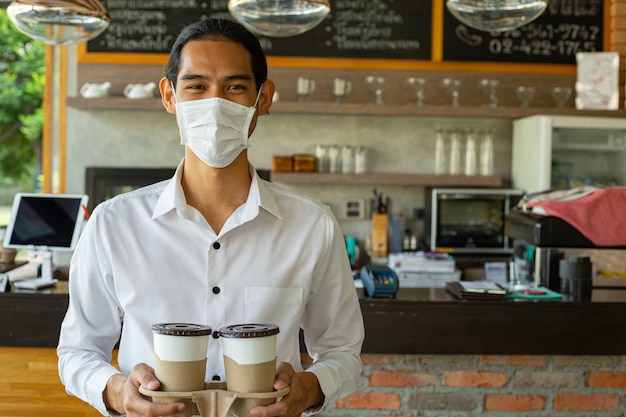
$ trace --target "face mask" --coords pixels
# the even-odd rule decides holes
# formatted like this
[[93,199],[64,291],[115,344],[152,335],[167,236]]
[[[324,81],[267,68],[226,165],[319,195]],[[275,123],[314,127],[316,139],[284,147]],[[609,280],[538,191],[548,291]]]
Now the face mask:
[[249,147],[248,140],[249,128],[255,113],[261,89],[259,89],[254,106],[249,107],[221,98],[211,98],[178,102],[174,90],[175,104],[181,140],[181,144],[189,147],[199,159],[209,166],[216,168],[222,168],[230,165],[243,150]]

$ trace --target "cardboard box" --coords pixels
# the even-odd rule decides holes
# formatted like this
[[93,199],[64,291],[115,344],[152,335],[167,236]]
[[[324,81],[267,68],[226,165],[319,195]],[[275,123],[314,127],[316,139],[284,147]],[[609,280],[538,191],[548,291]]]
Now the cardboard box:
[[388,253],[388,229],[389,221],[388,214],[384,213],[377,213],[372,215],[372,233],[371,237],[372,245],[372,256],[376,258],[379,257],[386,257]]

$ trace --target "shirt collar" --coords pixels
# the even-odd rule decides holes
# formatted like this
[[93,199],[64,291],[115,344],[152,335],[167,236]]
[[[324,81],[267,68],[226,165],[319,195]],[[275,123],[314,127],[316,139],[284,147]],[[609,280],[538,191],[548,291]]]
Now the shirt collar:
[[[175,209],[181,218],[187,218],[187,205],[181,182],[184,168],[184,158],[179,164],[173,177],[165,187],[158,200],[152,215],[153,220]],[[262,208],[276,217],[280,218],[280,210],[277,202],[274,196],[271,192],[266,182],[261,180],[252,164],[248,164],[252,179],[251,185],[247,200],[243,207],[246,217],[254,217],[258,214],[259,208]]]

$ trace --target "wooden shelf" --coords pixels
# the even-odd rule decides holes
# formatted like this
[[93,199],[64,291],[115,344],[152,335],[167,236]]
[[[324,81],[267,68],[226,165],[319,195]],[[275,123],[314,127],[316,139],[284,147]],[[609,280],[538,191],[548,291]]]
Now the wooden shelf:
[[453,175],[413,174],[379,173],[349,174],[294,172],[271,172],[270,178],[272,182],[309,184],[331,184],[338,185],[342,184],[359,185],[386,185],[444,187],[502,187],[503,183],[502,178],[498,176],[475,176]]
[[[392,104],[377,105],[366,103],[341,103],[316,101],[304,102],[280,101],[273,104],[271,112],[287,114],[321,114],[354,115],[414,116],[441,117],[477,117],[514,119],[538,114],[545,115],[563,115],[613,117],[626,117],[626,111],[622,109],[615,111],[587,110],[577,110],[573,108],[539,107],[531,107],[527,108],[502,106],[494,108],[477,106],[461,106],[457,107],[445,106],[424,106]],[[160,98],[139,99],[135,100],[117,96],[87,99],[80,97],[67,98],[68,107],[92,110],[156,110],[165,111]]]

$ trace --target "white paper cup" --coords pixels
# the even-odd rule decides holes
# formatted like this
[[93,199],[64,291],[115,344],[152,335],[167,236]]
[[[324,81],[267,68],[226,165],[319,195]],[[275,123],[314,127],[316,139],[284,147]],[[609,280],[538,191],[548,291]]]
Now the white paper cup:
[[209,336],[212,331],[211,327],[194,324],[182,323],[164,323],[152,325],[154,348],[154,367],[155,375],[161,384],[160,390],[184,392],[202,390],[204,386],[206,369],[206,358]]
[[192,361],[201,360],[206,358],[209,337],[212,331],[211,327],[194,324],[182,323],[163,323],[153,325],[152,328],[155,354],[162,360],[167,361]]
[[256,324],[238,324],[224,327],[220,329],[220,335],[222,342],[224,354],[242,365],[249,364],[256,364],[266,362],[272,360],[276,357],[276,341],[279,331],[278,327],[274,325]]
[[240,392],[269,392],[273,390],[273,384],[275,376],[276,356],[276,341],[279,330],[278,326],[270,324],[239,324],[222,327],[219,332],[223,347],[227,386],[229,390]]

